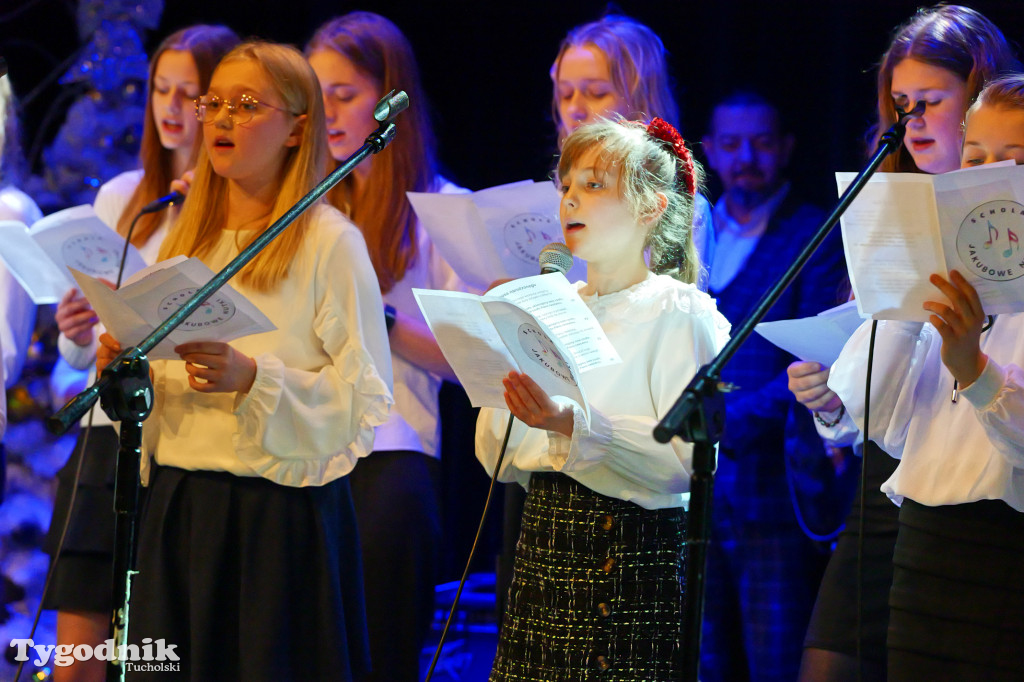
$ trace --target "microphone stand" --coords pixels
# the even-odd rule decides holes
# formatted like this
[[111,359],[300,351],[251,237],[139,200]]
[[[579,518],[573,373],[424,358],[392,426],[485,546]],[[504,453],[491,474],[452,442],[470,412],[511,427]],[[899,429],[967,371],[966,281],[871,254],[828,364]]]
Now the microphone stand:
[[397,129],[393,119],[410,105],[405,91],[392,91],[376,105],[373,118],[380,124],[359,149],[268,228],[165,321],[136,346],[126,348],[104,369],[95,383],[77,395],[47,421],[47,429],[54,434],[64,434],[100,397],[103,408],[112,419],[121,423],[115,481],[115,548],[112,587],[114,609],[111,624],[114,649],[107,667],[107,682],[123,681],[125,670],[122,655],[126,654],[129,603],[135,556],[135,534],[142,438],[142,423],[150,413],[153,402],[153,391],[146,354],[178,326],[205,301],[278,236],[300,215],[369,156],[380,152],[393,140]]
[[885,158],[902,144],[908,120],[922,116],[925,110],[925,102],[919,100],[909,113],[898,109],[899,119],[879,140],[878,148],[866,166],[844,192],[830,215],[777,283],[769,289],[746,319],[736,328],[728,343],[710,363],[700,368],[678,399],[654,429],[654,438],[664,444],[677,435],[694,444],[687,532],[686,595],[683,618],[684,634],[684,654],[683,679],[689,682],[698,682],[709,524],[715,465],[715,444],[723,432],[725,417],[723,393],[735,390],[735,386],[722,383],[720,378],[722,369],[798,274]]

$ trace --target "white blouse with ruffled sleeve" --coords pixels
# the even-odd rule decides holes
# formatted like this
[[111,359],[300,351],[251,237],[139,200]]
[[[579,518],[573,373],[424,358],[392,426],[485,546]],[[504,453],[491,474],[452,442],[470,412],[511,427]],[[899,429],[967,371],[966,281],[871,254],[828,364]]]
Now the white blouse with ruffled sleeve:
[[[876,333],[868,436],[901,462],[892,476],[881,488],[898,505],[905,497],[928,506],[966,503],[988,499],[1001,499],[1018,511],[1024,511],[1024,370],[1024,313],[997,316],[991,329],[981,335],[981,350],[990,358],[980,377],[969,386],[959,388],[957,400],[953,402],[953,377],[941,361],[941,337],[931,324],[887,321],[880,322]],[[850,338],[832,369],[828,385],[842,400],[850,417],[822,435],[838,438],[864,426],[864,402],[867,359],[871,322],[864,323]]]
[[[582,384],[592,411],[589,426],[576,408],[572,438],[515,423],[500,478],[527,486],[531,472],[560,471],[599,493],[631,502],[648,509],[688,506],[692,455],[692,445],[676,438],[666,445],[654,441],[653,429],[701,366],[711,360],[728,340],[729,324],[717,310],[713,299],[693,285],[684,284],[668,276],[650,274],[643,282],[612,294],[580,296],[593,312],[623,361],[582,374]],[[496,464],[509,413],[505,410],[484,408],[479,415],[476,438],[477,456],[490,474]],[[580,290],[586,283],[578,282],[575,286]]]
[[[269,292],[254,291],[235,278],[230,284],[254,303],[278,327],[274,331],[247,336],[231,342],[232,347],[256,360],[256,378],[248,394],[224,393],[203,394],[189,387],[183,360],[154,361],[156,405],[144,428],[145,450],[154,454],[158,464],[192,470],[226,471],[241,476],[260,476],[280,484],[292,486],[323,485],[350,472],[357,459],[372,452],[374,428],[386,421],[392,400],[392,368],[378,284],[361,232],[335,209],[318,204],[300,250],[292,262],[288,276]],[[239,253],[237,232],[223,231],[213,251],[202,260],[216,272]],[[144,457],[144,476],[148,475],[148,459]]]

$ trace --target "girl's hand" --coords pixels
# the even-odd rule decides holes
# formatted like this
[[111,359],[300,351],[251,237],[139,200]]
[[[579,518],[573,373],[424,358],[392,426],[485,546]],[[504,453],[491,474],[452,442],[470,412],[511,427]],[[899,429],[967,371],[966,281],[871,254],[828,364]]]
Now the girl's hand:
[[185,362],[190,388],[203,393],[233,392],[246,393],[252,387],[256,374],[256,364],[254,359],[241,353],[226,343],[220,342],[191,342],[177,346],[174,350]]
[[512,371],[502,380],[505,391],[504,396],[507,406],[514,416],[528,426],[558,432],[568,437],[572,437],[574,423],[572,409],[557,404],[527,375]]
[[118,341],[108,333],[102,333],[99,338],[99,345],[97,349],[97,357],[96,362],[97,374],[101,373],[104,368],[120,353],[122,349]]
[[979,377],[987,362],[987,357],[980,349],[980,335],[986,319],[981,302],[976,291],[959,272],[953,270],[949,281],[936,274],[931,275],[930,280],[951,302],[952,306],[932,301],[923,304],[923,308],[931,312],[930,321],[942,337],[941,358],[961,387],[968,386]]
[[833,412],[842,406],[842,400],[826,386],[830,373],[830,368],[815,362],[794,362],[787,367],[789,390],[793,393],[798,401],[812,411],[823,412]]
[[194,177],[194,170],[187,170],[180,178],[173,180],[170,184],[170,190],[173,192],[178,192],[184,196],[187,196]]
[[81,296],[77,289],[70,289],[62,298],[58,305],[55,317],[59,330],[69,339],[79,346],[87,346],[92,342],[94,325],[98,322],[98,318],[85,297]]

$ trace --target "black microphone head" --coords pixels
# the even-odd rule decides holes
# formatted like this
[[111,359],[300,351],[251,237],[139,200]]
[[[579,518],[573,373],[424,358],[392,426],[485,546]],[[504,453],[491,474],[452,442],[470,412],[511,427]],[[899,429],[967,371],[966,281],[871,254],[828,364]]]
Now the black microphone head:
[[8,66],[6,60],[0,55],[0,78],[8,74]]
[[148,214],[161,211],[168,207],[181,203],[185,198],[183,194],[176,190],[151,202],[142,208],[138,215]]
[[571,251],[564,243],[558,242],[552,242],[545,246],[541,251],[538,258],[542,274],[548,273],[559,272],[566,275],[573,265],[573,257]]

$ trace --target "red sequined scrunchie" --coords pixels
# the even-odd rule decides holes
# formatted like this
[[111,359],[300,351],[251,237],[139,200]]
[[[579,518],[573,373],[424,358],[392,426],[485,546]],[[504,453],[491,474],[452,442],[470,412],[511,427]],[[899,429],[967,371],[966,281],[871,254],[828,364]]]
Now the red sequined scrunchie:
[[680,170],[685,188],[691,196],[695,196],[697,192],[697,184],[693,157],[683,138],[673,126],[659,117],[655,117],[646,128],[647,134],[668,144],[675,155],[681,163]]

